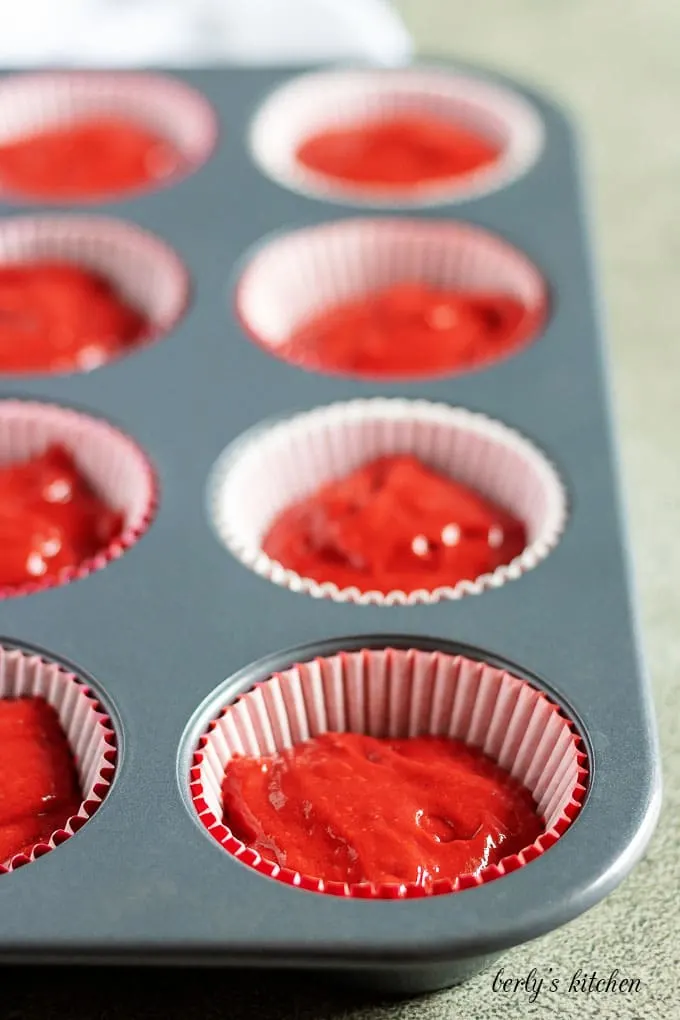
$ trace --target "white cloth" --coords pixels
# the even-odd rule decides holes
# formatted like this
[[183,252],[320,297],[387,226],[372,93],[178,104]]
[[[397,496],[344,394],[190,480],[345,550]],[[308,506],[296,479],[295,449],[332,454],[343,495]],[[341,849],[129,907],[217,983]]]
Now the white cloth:
[[283,64],[356,59],[384,65],[405,63],[412,55],[411,39],[388,0],[15,0],[1,0],[3,9],[0,37],[0,65],[7,67],[86,67],[187,66],[216,63],[246,65]]

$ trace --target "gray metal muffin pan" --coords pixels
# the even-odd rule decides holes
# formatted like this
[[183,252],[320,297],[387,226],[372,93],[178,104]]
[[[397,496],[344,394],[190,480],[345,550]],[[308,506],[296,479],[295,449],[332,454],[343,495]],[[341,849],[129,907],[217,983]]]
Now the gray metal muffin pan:
[[[660,808],[660,765],[650,692],[640,653],[612,442],[601,324],[576,139],[562,112],[546,99],[506,81],[536,105],[546,125],[546,147],[536,166],[509,187],[476,200],[403,214],[457,218],[493,229],[529,255],[545,273],[553,293],[550,321],[539,341],[503,363],[458,377],[430,382],[378,384],[308,373],[273,358],[246,338],[233,315],[233,290],[245,251],[270,231],[372,213],[288,192],[255,169],[243,141],[257,105],[291,73],[278,70],[217,70],[177,73],[211,100],[223,128],[217,152],[199,172],[169,189],[77,213],[101,212],[135,222],[169,241],[185,261],[195,283],[191,309],[170,337],[88,375],[0,380],[0,393],[70,405],[109,419],[134,437],[156,464],[160,485],[160,510],[148,534],[120,559],[77,583],[0,603],[0,630],[7,642],[33,645],[82,673],[110,711],[118,733],[119,763],[113,789],[93,819],[65,845],[0,880],[0,962],[140,962],[310,968],[371,982],[386,990],[425,990],[462,980],[496,954],[566,923],[608,894],[639,860],[651,836]],[[403,902],[348,900],[299,891],[255,873],[224,852],[188,809],[188,762],[199,731],[214,710],[210,698],[226,676],[240,690],[301,655],[383,642],[446,647],[460,641],[482,650],[468,654],[516,663],[512,670],[545,687],[577,723],[590,757],[590,788],[579,818],[553,848],[523,869],[473,891]],[[570,492],[570,519],[558,547],[535,569],[495,591],[433,606],[389,607],[337,604],[288,591],[248,571],[220,546],[206,514],[206,483],[216,457],[228,443],[262,419],[373,393],[427,398],[482,411],[516,428],[537,443],[556,464]],[[36,212],[36,206],[1,208],[3,216]]]

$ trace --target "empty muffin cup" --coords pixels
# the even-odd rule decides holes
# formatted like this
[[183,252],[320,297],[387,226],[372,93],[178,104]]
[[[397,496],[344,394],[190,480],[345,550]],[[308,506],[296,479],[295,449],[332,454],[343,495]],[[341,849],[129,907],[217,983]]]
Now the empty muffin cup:
[[88,71],[8,75],[0,84],[0,194],[4,200],[90,202],[125,197],[174,183],[198,169],[210,157],[217,138],[217,120],[210,105],[200,93],[181,82],[160,74]]
[[[10,399],[0,401],[0,527],[3,531],[3,557],[0,568],[4,570],[15,553],[22,571],[20,580],[0,583],[0,598],[26,595],[83,577],[105,566],[135,544],[148,528],[155,514],[157,495],[155,474],[147,457],[132,439],[107,422],[61,406]],[[49,565],[59,555],[71,504],[79,523],[91,525],[99,535],[98,508],[107,517],[107,525],[94,552],[54,572]],[[49,492],[45,492],[44,478],[37,488],[35,479],[24,477],[27,465],[54,450],[69,476],[74,472],[87,488],[88,507],[77,506],[67,484],[57,477],[49,480]],[[38,495],[41,501],[38,509],[44,520],[36,520],[36,507],[29,501]],[[19,479],[12,477],[13,467],[20,473]],[[49,511],[54,506],[59,518]]]
[[[479,413],[424,401],[376,398],[329,405],[251,430],[224,451],[214,467],[209,486],[209,509],[217,534],[228,550],[251,570],[288,589],[338,601],[382,605],[431,603],[497,588],[537,566],[558,543],[567,519],[566,492],[555,469],[540,450],[512,429]],[[526,544],[511,560],[484,574],[425,589],[377,591],[370,584],[342,587],[333,582],[303,576],[270,557],[263,548],[264,539],[279,516],[320,489],[379,458],[408,455],[445,479],[452,479],[502,508],[524,525]],[[457,535],[442,536],[455,545]],[[489,533],[491,545],[497,538]]]
[[242,272],[236,291],[237,313],[248,334],[271,354],[307,369],[370,379],[410,379],[444,376],[483,367],[516,353],[538,336],[547,318],[548,300],[546,280],[529,258],[501,238],[478,227],[457,222],[363,218],[290,231],[260,244]]
[[[529,863],[550,848],[566,831],[578,813],[586,792],[587,760],[579,734],[561,709],[536,687],[501,667],[448,652],[386,647],[366,648],[318,657],[275,673],[222,708],[201,738],[193,758],[190,776],[190,792],[194,810],[209,833],[241,862],[267,876],[310,891],[348,897],[399,899],[460,891],[497,879]],[[267,858],[234,835],[225,816],[222,793],[225,770],[233,758],[267,758],[328,733],[351,733],[391,739],[431,736],[456,740],[483,753],[530,793],[541,833],[521,850],[473,872],[436,878],[425,887],[419,882],[341,882],[289,869],[279,846],[278,861]],[[456,813],[456,787],[450,789],[452,815]],[[304,818],[312,817],[313,805],[303,810]],[[374,820],[377,827],[381,809],[376,807]],[[275,801],[285,806],[285,794]]]
[[[0,647],[0,707],[6,699],[43,699],[55,712],[71,753],[80,788],[81,801],[77,810],[46,838],[0,862],[0,874],[10,872],[38,858],[63,843],[85,825],[106,797],[114,776],[116,759],[116,739],[111,720],[85,683],[59,663],[34,652],[7,645]],[[9,784],[11,777],[3,775],[3,784]]]
[[[189,278],[182,261],[165,242],[132,224],[104,217],[50,215],[0,220],[0,308],[3,313],[0,334],[0,373],[25,374],[29,372],[59,374],[91,370],[164,336],[173,329],[186,310],[189,296]],[[82,280],[55,282],[61,286],[62,301],[59,305],[54,279],[70,270],[81,275],[94,292],[75,301],[72,288],[82,285]],[[36,269],[45,275],[42,292],[16,290],[18,286],[37,286],[29,274]],[[29,278],[16,284],[15,274],[28,271]],[[106,305],[102,307],[102,290],[106,290]]]
[[[363,70],[329,71],[301,75],[275,91],[262,105],[250,129],[250,148],[256,164],[277,183],[310,196],[356,204],[411,207],[466,200],[503,188],[525,173],[537,160],[544,145],[544,128],[539,114],[527,100],[509,89],[478,78],[439,69],[417,68],[405,70]],[[397,180],[366,176],[367,153],[359,150],[355,162],[360,174],[336,171],[304,158],[306,145],[328,132],[336,154],[345,132],[405,122],[426,127],[425,154],[430,156],[450,133],[453,147],[458,133],[458,157],[471,145],[480,149],[480,158],[417,175],[408,180],[398,174]],[[388,170],[403,169],[410,152],[398,150]],[[374,149],[384,162],[386,145],[394,144],[394,138],[376,138]],[[352,151],[357,139],[345,139]],[[347,145],[342,156],[347,159]]]

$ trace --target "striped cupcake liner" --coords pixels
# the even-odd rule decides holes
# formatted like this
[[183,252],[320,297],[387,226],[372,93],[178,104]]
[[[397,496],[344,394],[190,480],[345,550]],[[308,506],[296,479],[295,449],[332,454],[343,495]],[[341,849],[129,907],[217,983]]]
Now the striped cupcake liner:
[[[249,569],[290,590],[340,602],[387,605],[429,604],[498,588],[537,566],[558,543],[567,521],[567,496],[557,471],[543,453],[527,439],[501,423],[465,409],[416,400],[375,398],[331,405],[299,414],[274,424],[257,427],[228,447],[217,460],[210,480],[208,494],[209,511],[218,537],[229,551]],[[524,523],[528,539],[525,549],[512,561],[485,575],[428,590],[382,592],[347,588],[303,577],[267,556],[261,546],[276,517],[288,507],[378,457],[408,453],[436,471],[470,487],[507,510]]]
[[[186,311],[190,294],[189,276],[179,256],[162,240],[130,223],[105,217],[51,215],[47,216],[29,216],[0,220],[0,266],[45,261],[65,262],[99,275],[107,281],[124,301],[143,315],[148,325],[144,335],[121,352],[127,354],[150,342],[158,340],[173,330]],[[90,364],[83,364],[82,371],[97,367],[101,362],[97,360]]]
[[[530,863],[554,845],[576,818],[585,796],[588,776],[587,759],[578,732],[562,710],[537,688],[502,668],[446,652],[389,648],[344,652],[299,664],[274,675],[224,707],[213,719],[194,753],[190,776],[190,792],[195,813],[214,839],[242,863],[269,877],[308,891],[346,897],[401,899],[456,892],[495,880]],[[326,732],[365,733],[378,738],[403,738],[427,735],[452,738],[480,750],[530,791],[545,829],[533,844],[476,873],[436,880],[429,892],[414,884],[349,884],[301,874],[264,858],[233,834],[223,816],[221,788],[226,766],[234,756],[261,757],[284,751]]]
[[[330,223],[281,234],[260,244],[247,263],[236,288],[236,312],[246,332],[270,353],[288,360],[286,345],[297,330],[321,314],[402,283],[415,284],[467,294],[493,295],[516,300],[523,307],[523,315],[510,334],[499,339],[480,357],[436,371],[411,372],[409,378],[452,374],[486,366],[517,352],[538,336],[548,317],[548,288],[540,271],[525,255],[499,237],[473,225],[458,222],[362,218]],[[322,347],[311,366],[302,361],[302,366],[324,371]],[[379,378],[393,378],[387,368]]]
[[63,826],[52,833],[48,841],[35,844],[29,851],[0,862],[0,874],[10,872],[37,859],[62,844],[86,824],[106,797],[114,777],[116,762],[116,736],[110,719],[102,709],[92,691],[75,675],[56,662],[19,648],[0,646],[0,700],[22,698],[42,698],[55,710],[73,756],[80,784],[82,800],[78,813],[65,820]]
[[[58,71],[10,75],[0,83],[0,145],[41,131],[65,127],[74,122],[99,116],[116,116],[143,125],[171,144],[178,156],[177,167],[164,178],[106,196],[111,200],[148,192],[174,184],[199,169],[210,157],[216,145],[218,135],[217,118],[209,103],[200,93],[181,82],[161,74],[95,71]],[[3,187],[0,180],[0,195],[4,201],[33,202],[33,197]],[[89,204],[102,201],[102,195],[79,199],[69,196],[69,204]]]
[[44,589],[68,583],[101,569],[136,543],[149,527],[154,517],[157,503],[157,485],[154,471],[148,459],[132,439],[105,421],[61,406],[18,400],[1,400],[0,405],[0,467],[27,460],[41,454],[53,443],[62,445],[73,456],[76,466],[105,504],[123,515],[123,527],[119,536],[92,557],[72,568],[67,568],[54,577],[38,578],[22,585],[0,586],[0,599],[33,594]]
[[[417,67],[409,69],[384,69],[332,71],[300,75],[277,90],[263,103],[250,128],[251,156],[260,169],[278,184],[312,197],[352,204],[406,208],[464,201],[504,188],[526,173],[539,158],[544,146],[544,126],[538,113],[528,101],[510,89],[473,77],[439,69]],[[297,157],[298,146],[317,133],[353,125],[383,121],[406,114],[431,116],[460,125],[494,143],[501,150],[497,161],[457,178],[400,187],[375,187],[337,180],[304,166]]]

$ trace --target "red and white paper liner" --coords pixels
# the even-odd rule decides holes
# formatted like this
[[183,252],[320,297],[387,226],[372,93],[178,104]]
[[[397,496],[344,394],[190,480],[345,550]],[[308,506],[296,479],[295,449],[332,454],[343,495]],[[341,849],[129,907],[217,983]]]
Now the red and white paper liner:
[[577,732],[558,707],[541,691],[503,669],[481,662],[441,652],[387,648],[342,653],[300,664],[275,675],[225,707],[204,734],[194,755],[190,777],[192,804],[202,824],[227,851],[260,873],[303,889],[348,897],[409,898],[427,894],[413,884],[347,884],[301,874],[266,860],[236,837],[224,822],[221,787],[227,764],[233,756],[261,757],[281,752],[325,732],[355,732],[383,738],[402,738],[430,735],[460,740],[484,753],[530,791],[545,830],[533,844],[478,873],[435,881],[432,894],[451,893],[492,881],[531,862],[552,846],[570,825],[578,813],[586,791],[587,759]]
[[[142,125],[170,143],[179,155],[178,168],[166,177],[104,196],[68,196],[68,204],[88,204],[101,201],[103,197],[116,199],[169,186],[199,169],[210,157],[217,143],[218,129],[215,113],[206,99],[190,86],[163,74],[89,71],[59,71],[10,75],[0,83],[0,145],[37,132],[63,127],[80,120],[101,115],[121,117]],[[45,203],[45,199],[5,188],[0,179],[0,197],[6,201]]]
[[38,858],[63,843],[78,831],[96,811],[106,796],[114,776],[116,760],[116,737],[110,718],[103,710],[93,692],[76,676],[57,663],[19,649],[0,647],[0,699],[43,698],[56,712],[72,753],[79,779],[82,801],[78,813],[66,819],[63,827],[54,831],[47,842],[37,843],[28,854],[22,853],[0,863],[0,874],[11,871]]
[[[229,551],[251,570],[290,590],[357,604],[407,605],[435,603],[499,587],[537,566],[557,544],[567,520],[567,494],[555,468],[538,448],[514,430],[481,414],[442,404],[396,398],[374,398],[330,405],[297,415],[272,425],[255,428],[225,450],[215,464],[209,486],[209,509],[218,536]],[[409,453],[435,471],[463,483],[506,509],[525,524],[528,542],[521,555],[489,574],[428,590],[379,592],[352,587],[341,589],[333,583],[302,577],[265,554],[261,544],[278,515],[290,506],[378,457]]]
[[[477,78],[438,69],[417,68],[396,70],[354,70],[321,72],[302,75],[275,91],[262,105],[250,129],[250,149],[255,162],[265,174],[284,187],[315,197],[355,204],[410,207],[466,200],[503,188],[525,173],[537,160],[544,146],[544,124],[534,107],[516,92]],[[425,114],[463,126],[500,147],[498,160],[464,175],[416,185],[380,187],[338,180],[308,168],[299,161],[296,154],[301,144],[317,133],[406,115]]]
[[72,456],[77,467],[97,495],[107,506],[123,515],[123,526],[120,535],[96,554],[75,567],[65,569],[55,576],[31,581],[21,585],[0,586],[0,599],[30,594],[84,577],[118,558],[142,536],[153,520],[157,503],[157,485],[154,471],[147,457],[132,439],[107,422],[65,407],[28,401],[7,399],[0,401],[0,468],[40,455],[53,443],[61,444]]
[[[63,261],[99,274],[108,281],[124,301],[144,315],[149,325],[144,336],[124,348],[113,360],[131,353],[139,347],[160,338],[170,332],[182,317],[188,305],[190,285],[187,270],[174,250],[162,240],[130,223],[106,217],[55,215],[18,217],[0,220],[0,266],[38,261]],[[101,362],[95,359],[92,364],[69,372],[83,371],[100,366]]]
[[[513,334],[505,337],[500,354],[490,353],[479,361],[434,372],[410,373],[425,376],[452,374],[502,359],[536,338],[546,320],[548,305],[547,285],[541,273],[525,255],[496,235],[481,228],[460,222],[362,218],[297,230],[276,237],[261,245],[248,263],[237,286],[237,312],[244,327],[256,341],[277,357],[294,332],[325,311],[400,283],[417,283],[437,288],[515,298],[525,311]],[[323,366],[323,351],[315,365]],[[389,378],[389,372],[381,373],[381,378]]]

